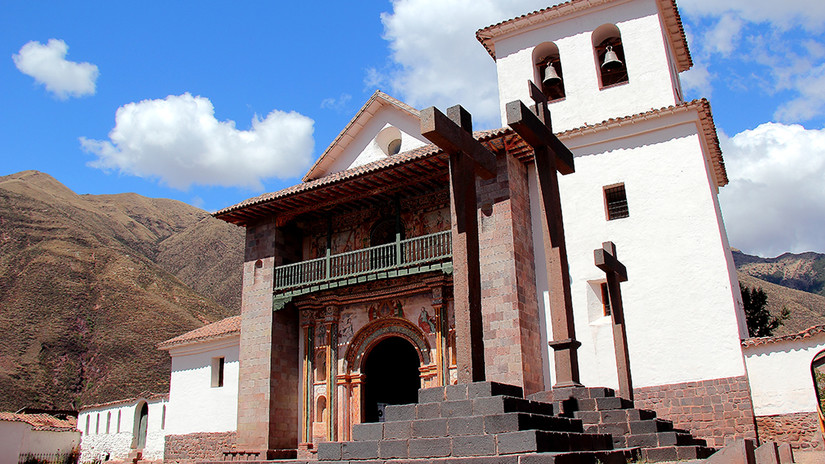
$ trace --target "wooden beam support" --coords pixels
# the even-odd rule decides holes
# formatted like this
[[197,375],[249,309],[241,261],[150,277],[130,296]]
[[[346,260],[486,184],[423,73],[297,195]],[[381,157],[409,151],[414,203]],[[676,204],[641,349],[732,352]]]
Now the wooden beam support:
[[[454,122],[435,107],[430,107],[420,111],[421,129],[421,134],[437,146],[447,153],[462,153],[473,161],[470,166],[479,177],[490,179],[496,176],[496,156],[487,149],[472,136],[472,130],[464,130],[458,123]],[[458,105],[460,109],[452,110],[457,107],[451,107],[448,111],[456,111],[456,115],[459,122],[470,114]]]

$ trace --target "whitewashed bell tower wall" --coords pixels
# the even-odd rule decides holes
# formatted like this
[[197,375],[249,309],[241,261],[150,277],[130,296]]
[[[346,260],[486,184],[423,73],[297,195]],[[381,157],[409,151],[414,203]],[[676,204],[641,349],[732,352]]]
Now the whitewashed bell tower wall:
[[[495,47],[502,125],[506,125],[505,104],[519,98],[527,104],[533,104],[528,95],[527,79],[537,81],[534,71],[534,48],[545,42],[553,42],[558,47],[563,74],[566,97],[550,104],[554,132],[557,132],[603,121],[613,117],[629,115],[676,104],[682,101],[673,52],[664,30],[656,0],[633,0],[622,2],[611,2],[503,35],[495,39]],[[601,89],[598,74],[599,65],[592,43],[592,33],[603,24],[614,24],[620,31],[626,61],[629,82]]]
[[[530,106],[527,80],[537,81],[534,48],[550,41],[558,47],[566,96],[549,104],[553,129],[575,155],[576,172],[559,178],[571,280],[577,339],[583,344],[579,350],[582,383],[618,387],[610,318],[603,316],[599,284],[606,277],[593,263],[593,250],[609,239],[617,245],[619,260],[627,266],[629,278],[622,288],[634,389],[724,379],[747,396],[747,385],[740,341],[746,334],[737,280],[717,198],[718,187],[724,185],[713,165],[702,104],[685,104],[682,100],[675,56],[665,21],[659,5],[672,6],[661,0],[572,2],[571,14],[536,15],[508,30],[505,22],[492,39],[497,63],[502,122],[506,125],[505,103],[519,98]],[[629,81],[600,89],[599,65],[592,39],[594,30],[608,23],[619,29]],[[530,191],[537,283],[547,336],[551,338],[546,277],[535,180],[531,177]],[[630,217],[611,220],[606,218],[604,187],[624,183]],[[545,384],[553,385],[553,356],[549,347],[545,354]],[[617,118],[625,118],[619,123],[601,123]],[[626,117],[645,112],[644,117]]]

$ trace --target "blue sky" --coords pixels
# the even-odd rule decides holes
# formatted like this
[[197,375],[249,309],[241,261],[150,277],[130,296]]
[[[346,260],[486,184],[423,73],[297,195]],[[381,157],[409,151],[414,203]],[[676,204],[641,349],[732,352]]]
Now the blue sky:
[[[553,4],[534,0],[417,0],[345,2],[44,2],[8,0],[0,4],[0,175],[31,169],[49,173],[76,192],[96,194],[135,192],[146,196],[173,198],[213,211],[265,192],[293,185],[366,100],[378,88],[419,108],[461,103],[473,113],[478,128],[498,126],[494,64],[474,36],[475,29]],[[763,0],[681,0],[679,4],[695,66],[681,76],[687,99],[707,97],[711,102],[731,182],[719,195],[732,245],[748,252],[770,257],[785,251],[825,251],[825,85],[825,2],[810,0],[783,2]]]

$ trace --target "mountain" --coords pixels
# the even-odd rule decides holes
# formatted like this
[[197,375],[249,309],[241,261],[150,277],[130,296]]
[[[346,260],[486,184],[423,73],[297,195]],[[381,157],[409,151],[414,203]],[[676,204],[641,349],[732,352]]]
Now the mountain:
[[170,363],[168,354],[154,348],[158,342],[239,312],[244,230],[215,219],[206,212],[174,200],[146,198],[132,193],[113,195],[77,195],[50,176],[33,170],[0,177],[0,393],[0,410],[15,410],[24,406],[66,408],[132,396],[146,390],[161,392],[168,390]]
[[811,252],[796,254],[786,253],[774,258],[764,258],[745,254],[737,250],[732,250],[740,281],[744,285],[754,288],[762,288],[768,296],[768,311],[775,316],[779,315],[783,307],[790,309],[790,318],[774,332],[775,336],[795,333],[814,325],[825,324],[825,254]]

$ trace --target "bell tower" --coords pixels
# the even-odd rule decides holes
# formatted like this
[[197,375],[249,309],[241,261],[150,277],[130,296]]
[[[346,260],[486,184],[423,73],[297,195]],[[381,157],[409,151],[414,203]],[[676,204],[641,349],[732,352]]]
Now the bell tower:
[[680,18],[674,0],[573,0],[568,2],[531,13],[480,30],[475,34],[496,62],[497,67],[502,125],[506,124],[505,103],[518,99],[531,104],[526,83],[528,79],[540,86],[550,102],[554,131],[561,131],[650,110],[683,103],[678,73],[689,69],[692,64]]

